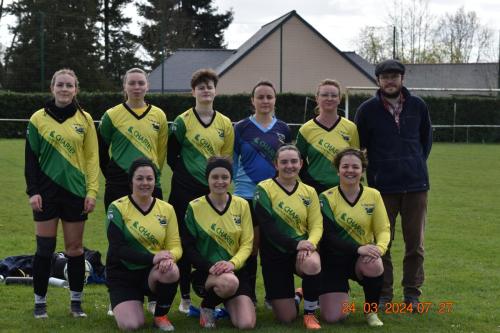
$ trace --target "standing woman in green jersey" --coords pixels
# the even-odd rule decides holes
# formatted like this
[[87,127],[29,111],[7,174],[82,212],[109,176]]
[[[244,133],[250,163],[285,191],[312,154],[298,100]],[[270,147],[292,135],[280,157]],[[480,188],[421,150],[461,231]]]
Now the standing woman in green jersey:
[[100,163],[101,170],[106,180],[104,199],[106,212],[111,202],[130,193],[127,173],[132,161],[140,157],[152,159],[158,175],[153,196],[162,199],[162,192],[160,183],[161,173],[165,159],[167,146],[168,128],[165,112],[161,109],[146,102],[145,97],[149,87],[147,74],[141,68],[132,68],[126,72],[123,78],[123,89],[125,97],[125,102],[115,106],[104,113],[98,130]]
[[65,253],[68,258],[67,268],[70,291],[70,313],[75,317],[87,317],[81,306],[85,269],[85,263],[83,247],[83,238],[84,224],[88,214],[94,210],[98,185],[98,156],[96,131],[91,116],[80,107],[76,99],[78,88],[78,79],[71,69],[61,69],[54,73],[50,86],[53,97],[44,107],[33,114],[28,125],[25,155],[25,175],[30,204],[34,214],[36,238],[36,251],[33,262],[33,280],[35,297],[34,318],[47,318],[46,294],[51,268],[52,256],[55,250],[58,222],[61,221],[64,235]]
[[323,269],[322,274],[322,290],[320,298],[321,318],[330,323],[345,319],[351,310],[349,306],[349,279],[356,281],[363,287],[365,298],[363,309],[368,325],[374,327],[384,325],[377,315],[377,311],[383,311],[387,309],[378,309],[379,300],[382,288],[384,268],[381,257],[387,250],[390,239],[390,226],[388,216],[380,193],[373,188],[365,187],[360,183],[362,175],[366,168],[367,162],[365,155],[357,149],[347,148],[338,153],[333,162],[340,178],[340,184],[320,194],[321,208],[323,216],[324,232],[320,245],[320,251]]
[[322,235],[323,228],[319,202],[317,193],[313,188],[299,181],[298,175],[303,163],[298,149],[292,145],[286,145],[278,148],[275,159],[276,177],[260,182],[257,186],[254,199],[254,211],[259,221],[260,231],[260,253],[266,298],[270,300],[275,317],[281,322],[288,323],[294,320],[298,314],[298,305],[294,300],[294,273],[302,278],[302,291],[304,299],[304,324],[307,329],[321,329],[314,313],[318,305],[318,297],[320,282],[321,263],[317,250],[317,245]]
[[[178,218],[182,236],[182,229],[184,225],[184,217],[188,203],[192,200],[203,195],[208,194],[209,190],[207,181],[205,177],[205,169],[208,158],[215,155],[232,156],[234,143],[234,132],[232,124],[229,118],[214,110],[213,106],[218,80],[217,74],[212,69],[201,69],[193,73],[191,81],[192,93],[196,101],[195,107],[189,109],[177,117],[172,124],[169,140],[167,161],[173,172],[169,201],[174,207]],[[191,265],[184,256],[179,263],[181,278],[180,277],[181,302],[178,309],[182,312],[188,313],[190,304],[190,277]]]
[[337,81],[329,79],[324,79],[318,86],[316,93],[317,108],[319,112],[317,116],[302,125],[297,136],[296,144],[304,159],[304,165],[301,171],[300,176],[303,182],[315,188],[318,194],[334,186],[338,185],[338,177],[337,172],[332,164],[333,159],[338,152],[343,149],[349,147],[359,148],[359,138],[357,129],[355,124],[347,119],[338,115],[338,106],[341,100],[341,89],[340,85]]
[[108,209],[106,226],[109,245],[106,262],[106,282],[110,298],[112,310],[118,327],[123,330],[134,330],[143,326],[145,321],[143,303],[145,295],[154,296],[157,300],[153,315],[154,326],[164,331],[171,331],[175,329],[166,315],[176,294],[179,272],[176,262],[182,255],[182,250],[175,211],[171,205],[152,196],[155,186],[157,176],[155,166],[148,158],[139,158],[133,161],[128,173],[132,193],[113,202]]
[[209,188],[209,193],[190,202],[187,208],[185,219],[185,233],[183,237],[183,243],[185,254],[196,269],[192,274],[193,289],[202,299],[200,311],[200,326],[204,328],[215,328],[214,310],[218,304],[223,303],[228,311],[233,325],[240,329],[250,329],[255,327],[256,318],[254,305],[251,299],[252,293],[249,277],[245,263],[252,250],[253,238],[253,231],[250,208],[246,199],[231,195],[228,191],[232,178],[233,167],[230,158],[214,156],[208,159],[205,173]]

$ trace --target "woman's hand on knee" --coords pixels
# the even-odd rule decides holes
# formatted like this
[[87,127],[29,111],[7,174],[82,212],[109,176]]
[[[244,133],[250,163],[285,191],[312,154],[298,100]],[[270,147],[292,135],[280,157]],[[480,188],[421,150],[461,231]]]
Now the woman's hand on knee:
[[296,250],[299,251],[304,250],[311,251],[311,252],[316,250],[316,249],[315,245],[310,242],[311,241],[305,240],[301,240],[297,245],[297,246]]
[[233,272],[235,267],[233,263],[229,261],[218,261],[209,269],[209,273],[215,275],[220,275],[224,273],[229,273]]
[[153,265],[155,265],[159,264],[162,260],[166,260],[168,259],[173,260],[173,255],[169,252],[171,251],[163,250],[155,254],[154,258],[153,259]]
[[162,273],[165,273],[169,271],[174,266],[174,262],[173,259],[164,259],[160,261],[157,266],[158,270]]
[[[375,260],[381,257],[380,249],[375,245],[371,244],[365,244],[367,245],[363,245],[358,248],[357,253],[361,256],[367,258],[363,258],[363,260],[367,260],[367,262],[372,262],[370,261]],[[373,260],[371,260],[367,259],[369,258]]]

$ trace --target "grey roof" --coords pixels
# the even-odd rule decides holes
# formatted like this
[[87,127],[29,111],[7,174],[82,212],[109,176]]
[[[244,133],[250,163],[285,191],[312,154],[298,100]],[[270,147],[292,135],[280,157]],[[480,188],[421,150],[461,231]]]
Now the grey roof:
[[[164,61],[164,90],[167,92],[187,92],[191,90],[190,83],[191,76],[193,72],[201,68],[215,68],[223,62],[235,52],[235,50],[217,49],[178,49]],[[152,71],[149,77],[150,91],[155,92],[161,91],[161,76],[162,66],[160,65]]]
[[405,79],[405,86],[416,88],[468,88],[485,89],[498,88],[498,63],[468,63],[464,64],[405,64],[406,68]]
[[344,56],[345,55],[360,68],[364,71],[365,74],[371,77],[372,77],[372,79],[376,80],[375,71],[375,65],[369,62],[355,52],[353,51],[348,51],[344,52]]
[[[498,88],[498,63],[476,63],[454,64],[442,64],[405,64],[406,70],[404,81],[405,86],[413,88],[466,88],[485,89]],[[376,79],[374,73],[375,65],[370,63],[354,52],[345,52],[343,53],[364,70],[365,73]]]

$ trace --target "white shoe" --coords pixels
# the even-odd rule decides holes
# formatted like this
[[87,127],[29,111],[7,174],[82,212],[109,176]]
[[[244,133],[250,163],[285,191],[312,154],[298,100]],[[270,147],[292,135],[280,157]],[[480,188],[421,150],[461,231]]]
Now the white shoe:
[[108,307],[107,315],[110,316],[114,316],[114,314],[111,307],[111,304],[109,304]]
[[147,305],[147,311],[152,314],[154,315],[156,306],[156,301],[149,301]]
[[377,313],[373,312],[369,312],[371,313],[366,314],[366,320],[369,326],[372,327],[379,327],[383,326],[383,322],[379,319]]
[[191,299],[187,299],[181,298],[181,300],[178,309],[181,313],[187,314],[189,313],[189,309],[192,303],[191,304]]

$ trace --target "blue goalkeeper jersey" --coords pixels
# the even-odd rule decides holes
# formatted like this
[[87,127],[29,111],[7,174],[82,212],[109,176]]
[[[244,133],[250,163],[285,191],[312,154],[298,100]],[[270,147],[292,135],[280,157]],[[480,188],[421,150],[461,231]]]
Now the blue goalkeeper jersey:
[[256,185],[261,181],[275,176],[276,171],[273,162],[274,157],[277,150],[280,146],[291,141],[291,137],[290,130],[287,124],[280,120],[274,118],[271,124],[266,129],[257,123],[253,115],[238,122],[235,126],[234,165],[234,174],[235,194],[246,199],[252,199],[255,191]]

